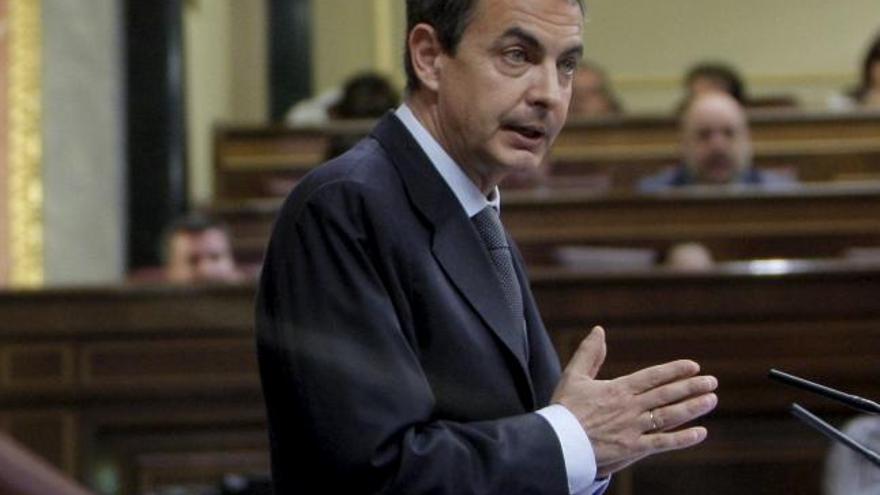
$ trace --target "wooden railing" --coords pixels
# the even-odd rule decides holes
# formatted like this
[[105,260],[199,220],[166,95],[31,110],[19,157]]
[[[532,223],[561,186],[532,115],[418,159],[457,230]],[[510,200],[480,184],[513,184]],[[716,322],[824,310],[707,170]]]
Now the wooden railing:
[[[598,193],[587,190],[548,190],[510,191],[503,193],[501,219],[523,251],[530,266],[558,265],[565,262],[559,248],[565,246],[597,246],[646,249],[659,253],[676,243],[685,241],[702,242],[721,261],[763,258],[840,257],[850,248],[880,246],[880,182],[806,185],[792,190],[762,191],[738,189],[695,189],[652,195]],[[261,259],[279,204],[276,200],[229,203],[215,207],[215,212],[232,226],[234,247],[239,258],[246,262],[255,263]]]
[[[615,189],[632,190],[640,178],[675,164],[679,159],[677,120],[671,116],[629,116],[620,118],[568,122],[557,140],[544,175],[519,180],[525,185],[559,188],[588,186],[600,190]],[[750,115],[756,162],[761,167],[786,169],[805,182],[822,182],[880,176],[880,113],[807,113],[788,110],[755,112]],[[368,133],[371,122],[353,122],[310,128],[297,128],[255,125],[221,125],[214,130],[215,194],[219,201],[278,197],[284,195],[300,176],[323,161],[332,136]]]

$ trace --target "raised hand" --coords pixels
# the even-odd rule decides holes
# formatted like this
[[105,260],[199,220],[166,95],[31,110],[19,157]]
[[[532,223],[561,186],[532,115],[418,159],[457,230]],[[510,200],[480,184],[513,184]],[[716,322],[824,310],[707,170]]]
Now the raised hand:
[[648,455],[690,447],[703,441],[707,435],[706,429],[698,426],[675,430],[680,426],[711,411],[717,404],[717,397],[713,392],[719,383],[713,376],[698,376],[700,368],[696,362],[688,360],[675,361],[643,369],[629,375],[610,380],[599,380],[595,378],[605,359],[606,350],[604,329],[596,326],[583,341],[565,369],[551,401],[563,405],[576,416],[590,439],[596,458],[599,477],[607,476]]

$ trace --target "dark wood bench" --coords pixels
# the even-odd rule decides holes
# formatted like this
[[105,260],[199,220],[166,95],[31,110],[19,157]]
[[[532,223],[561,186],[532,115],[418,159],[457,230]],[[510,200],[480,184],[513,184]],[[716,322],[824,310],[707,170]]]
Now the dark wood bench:
[[[721,380],[719,410],[702,422],[710,428],[710,439],[699,448],[649,459],[618,475],[611,491],[615,495],[691,493],[817,493],[826,441],[788,415],[787,404],[795,399],[835,422],[853,413],[833,403],[768,381],[766,370],[775,366],[863,396],[880,398],[880,304],[880,266],[839,262],[778,262],[730,263],[700,274],[653,270],[598,274],[558,269],[535,269],[532,274],[534,293],[561,358],[566,361],[591,325],[603,324],[608,332],[609,353],[602,377],[613,377],[670,359],[690,356]],[[122,494],[140,493],[170,485],[202,486],[216,481],[223,472],[264,472],[269,469],[263,407],[256,370],[252,325],[253,285],[191,288],[155,286],[0,292],[0,424],[11,435],[69,474],[94,485],[99,471],[119,482]]]

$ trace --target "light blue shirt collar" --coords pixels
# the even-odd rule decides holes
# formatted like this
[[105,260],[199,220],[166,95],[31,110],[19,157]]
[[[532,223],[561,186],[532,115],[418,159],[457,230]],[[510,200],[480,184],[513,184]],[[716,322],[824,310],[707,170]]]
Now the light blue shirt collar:
[[411,109],[404,103],[394,113],[403,124],[429,158],[432,164],[453,192],[468,216],[472,217],[487,206],[491,206],[500,212],[500,191],[496,186],[488,198],[485,196],[463,170],[449,155],[414,115]]

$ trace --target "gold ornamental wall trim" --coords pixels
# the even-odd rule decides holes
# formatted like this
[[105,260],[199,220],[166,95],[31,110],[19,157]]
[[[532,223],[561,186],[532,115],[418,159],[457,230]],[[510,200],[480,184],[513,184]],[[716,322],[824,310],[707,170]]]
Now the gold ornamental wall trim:
[[9,0],[9,115],[9,171],[9,202],[10,284],[14,286],[34,286],[43,284],[43,207],[41,110],[41,0]]

